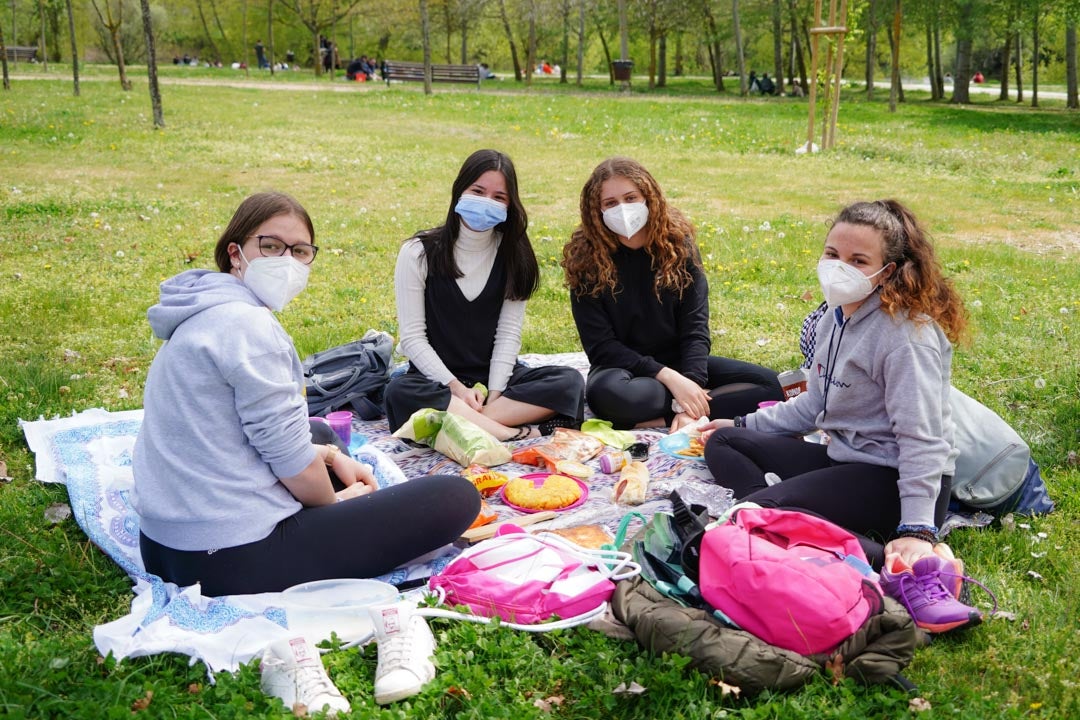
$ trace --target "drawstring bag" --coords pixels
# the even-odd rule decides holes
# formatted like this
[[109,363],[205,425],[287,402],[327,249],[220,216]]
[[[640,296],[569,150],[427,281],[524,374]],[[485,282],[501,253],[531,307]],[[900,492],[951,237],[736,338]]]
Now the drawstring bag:
[[543,631],[582,624],[603,613],[615,587],[613,582],[637,575],[641,570],[624,551],[586,549],[551,533],[531,534],[509,525],[501,528],[497,536],[464,551],[439,574],[430,578],[428,586],[450,606],[463,605],[468,607],[473,615],[454,612],[424,610],[423,615],[482,621],[499,616],[505,625],[519,629]]

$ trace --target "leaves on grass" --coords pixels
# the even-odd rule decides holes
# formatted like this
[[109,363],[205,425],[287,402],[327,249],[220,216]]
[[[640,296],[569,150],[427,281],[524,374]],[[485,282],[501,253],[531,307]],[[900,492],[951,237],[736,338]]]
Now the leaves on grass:
[[132,704],[131,707],[132,712],[137,712],[145,710],[150,706],[153,696],[153,690],[147,690],[144,696],[135,700]]
[[611,691],[615,695],[639,695],[645,692],[646,688],[642,686],[635,681],[632,681],[628,686],[625,682],[621,683]]
[[730,685],[716,678],[709,678],[709,684],[717,687],[720,689],[722,697],[730,695],[737,697],[741,694],[741,688],[738,686]]
[[931,703],[923,698],[919,697],[915,697],[910,700],[908,706],[910,711],[918,713],[932,709]]
[[532,704],[539,709],[545,712],[551,712],[554,707],[561,707],[565,701],[564,696],[556,695],[541,699],[542,698],[535,698]]
[[0,483],[5,483],[12,482],[13,478],[8,475],[6,463],[2,460],[0,460]]
[[54,503],[47,508],[44,513],[45,519],[52,524],[57,524],[71,517],[72,512],[70,506],[65,503]]
[[832,684],[837,685],[843,682],[845,675],[845,666],[842,654],[838,654],[825,663],[825,668],[830,675]]

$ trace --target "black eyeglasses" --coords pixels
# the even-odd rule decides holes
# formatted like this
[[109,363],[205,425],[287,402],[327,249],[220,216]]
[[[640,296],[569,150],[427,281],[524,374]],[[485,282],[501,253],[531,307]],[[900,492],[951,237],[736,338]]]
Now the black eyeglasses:
[[313,244],[301,243],[290,245],[275,236],[265,235],[254,235],[259,244],[260,254],[265,257],[273,257],[282,256],[289,252],[293,258],[308,266],[314,261],[319,248]]

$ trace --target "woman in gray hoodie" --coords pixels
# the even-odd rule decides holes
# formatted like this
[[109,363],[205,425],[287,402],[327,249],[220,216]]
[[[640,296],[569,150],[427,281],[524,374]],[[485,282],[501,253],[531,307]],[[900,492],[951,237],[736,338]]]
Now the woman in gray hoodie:
[[[908,606],[919,625],[934,633],[977,623],[978,611],[954,601],[947,604],[941,592],[960,588],[962,566],[936,537],[944,521],[957,454],[949,401],[952,346],[966,331],[966,316],[961,298],[943,274],[928,237],[909,209],[895,200],[855,203],[842,210],[831,226],[817,270],[828,307],[820,321],[807,391],[789,400],[741,417],[714,420],[702,431],[706,462],[716,479],[734,490],[735,498],[765,506],[805,510],[824,517],[860,536],[872,566],[885,569],[885,591],[915,598]],[[820,430],[827,436],[827,444],[806,443],[799,437]]]
[[243,200],[214,249],[218,270],[189,270],[161,283],[161,301],[147,312],[154,334],[165,341],[149,369],[144,396],[144,417],[134,451],[135,506],[140,518],[140,547],[146,570],[180,586],[201,582],[204,596],[267,592],[322,578],[373,577],[456,539],[478,514],[479,496],[469,481],[453,476],[431,476],[379,490],[369,467],[356,462],[327,438],[314,443],[306,405],[301,364],[291,340],[274,315],[303,290],[317,253],[311,219],[295,199],[280,193],[260,193]]

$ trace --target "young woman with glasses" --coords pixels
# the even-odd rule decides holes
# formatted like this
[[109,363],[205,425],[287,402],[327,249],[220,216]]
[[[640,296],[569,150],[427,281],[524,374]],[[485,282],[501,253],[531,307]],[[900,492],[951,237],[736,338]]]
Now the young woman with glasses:
[[147,312],[155,335],[165,341],[149,368],[144,397],[144,417],[133,454],[134,504],[140,518],[140,547],[146,570],[180,586],[202,583],[202,593],[209,596],[276,591],[314,579],[375,577],[457,538],[479,513],[479,497],[471,483],[457,476],[429,476],[379,490],[370,468],[355,461],[325,423],[309,423],[301,364],[291,340],[271,311],[281,311],[305,286],[317,253],[311,219],[295,199],[280,193],[258,193],[243,201],[215,246],[216,270],[189,270],[163,282],[160,301]]

